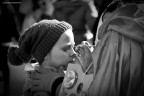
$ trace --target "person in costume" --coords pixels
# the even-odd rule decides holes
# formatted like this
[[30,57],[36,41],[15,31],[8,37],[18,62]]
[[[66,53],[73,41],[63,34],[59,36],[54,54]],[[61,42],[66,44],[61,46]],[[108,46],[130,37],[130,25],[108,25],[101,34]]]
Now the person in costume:
[[[120,1],[116,0],[110,4],[105,11],[101,17],[101,23],[97,32],[96,41],[95,40],[96,46],[93,52],[94,68],[94,79],[89,89],[89,93],[88,96],[143,96],[144,94],[144,69],[144,59],[143,61],[144,55],[144,3],[139,0],[128,1],[124,0]],[[116,10],[112,10],[110,12],[111,7],[113,9],[114,5]],[[117,6],[115,6],[116,3]]]

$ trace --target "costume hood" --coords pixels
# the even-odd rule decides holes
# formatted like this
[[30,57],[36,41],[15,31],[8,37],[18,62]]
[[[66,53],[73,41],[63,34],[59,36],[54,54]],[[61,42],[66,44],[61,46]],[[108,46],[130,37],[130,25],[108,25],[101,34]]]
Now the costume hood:
[[104,22],[100,28],[99,28],[98,32],[97,39],[101,39],[103,35],[108,31],[106,30],[114,30],[133,39],[140,40],[138,41],[144,42],[144,4],[130,4],[126,5],[115,11],[108,19],[105,23]]

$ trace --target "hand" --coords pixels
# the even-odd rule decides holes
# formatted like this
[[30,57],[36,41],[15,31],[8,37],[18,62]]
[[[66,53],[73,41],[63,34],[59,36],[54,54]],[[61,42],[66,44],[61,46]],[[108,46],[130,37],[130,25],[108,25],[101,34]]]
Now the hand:
[[62,78],[61,80],[63,80],[64,75],[63,71],[59,72],[61,71],[57,72],[53,72],[51,69],[43,68],[39,68],[38,72],[32,75],[31,85],[32,83],[31,91],[34,92],[40,92],[41,91],[50,92],[51,94],[53,85],[57,79]]
[[[77,56],[81,64],[82,63],[82,66],[84,66],[84,69],[87,70],[87,69],[91,63],[93,62],[93,59],[92,59],[92,53],[91,53],[92,46],[89,43],[85,41],[82,42],[82,44],[79,45],[75,48],[75,51],[78,53],[78,56]],[[92,66],[90,67],[91,70]],[[83,68],[83,67],[82,68]]]

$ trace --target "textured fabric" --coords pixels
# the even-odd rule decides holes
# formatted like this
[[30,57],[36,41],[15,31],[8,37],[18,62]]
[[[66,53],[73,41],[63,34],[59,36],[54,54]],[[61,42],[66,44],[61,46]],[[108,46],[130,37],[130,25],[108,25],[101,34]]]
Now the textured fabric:
[[101,39],[103,36],[107,31],[108,26],[112,26],[113,25],[112,29],[113,27],[113,30],[115,26],[115,30],[117,30],[122,34],[124,34],[130,37],[131,38],[139,39],[143,41],[144,41],[143,28],[144,30],[144,4],[129,4],[127,5],[126,5],[120,8],[114,12],[113,13],[108,19],[107,21],[103,23],[101,27],[99,29],[97,33],[97,39]]
[[94,79],[89,90],[89,96],[144,96],[144,91],[143,93],[144,87],[144,57],[144,30],[143,21],[144,19],[143,8],[139,6],[144,6],[144,5],[138,5],[133,4],[123,7],[124,9],[122,12],[120,11],[116,13],[110,17],[109,21],[104,23],[100,28],[99,31],[97,44],[93,53],[94,67]]
[[143,57],[144,59],[144,44],[135,40],[133,40],[114,31],[108,31],[110,32],[106,33],[102,40],[102,41],[97,43],[97,47],[93,54],[95,54],[94,59],[94,80],[89,90],[89,96],[143,96],[144,94],[143,92],[144,88],[144,70],[143,72],[144,65],[143,67],[144,62]]
[[[54,96],[52,95],[56,92],[53,92],[55,90],[56,91],[57,88],[55,87],[57,86],[61,83],[64,77],[64,72],[62,71],[57,72],[53,72],[51,69],[45,68],[40,67],[38,70],[32,71],[28,71],[27,74],[28,75],[26,83],[24,87],[24,88],[23,92],[24,96],[39,96],[37,95],[44,96]],[[44,83],[41,83],[42,82]]]

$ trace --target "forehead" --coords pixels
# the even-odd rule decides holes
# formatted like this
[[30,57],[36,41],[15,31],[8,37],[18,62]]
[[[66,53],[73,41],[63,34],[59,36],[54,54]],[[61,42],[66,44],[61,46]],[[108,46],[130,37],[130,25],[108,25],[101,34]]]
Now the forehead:
[[68,44],[75,44],[74,40],[74,36],[72,31],[73,30],[69,29],[65,31],[60,38],[57,43],[60,47],[61,46]]

